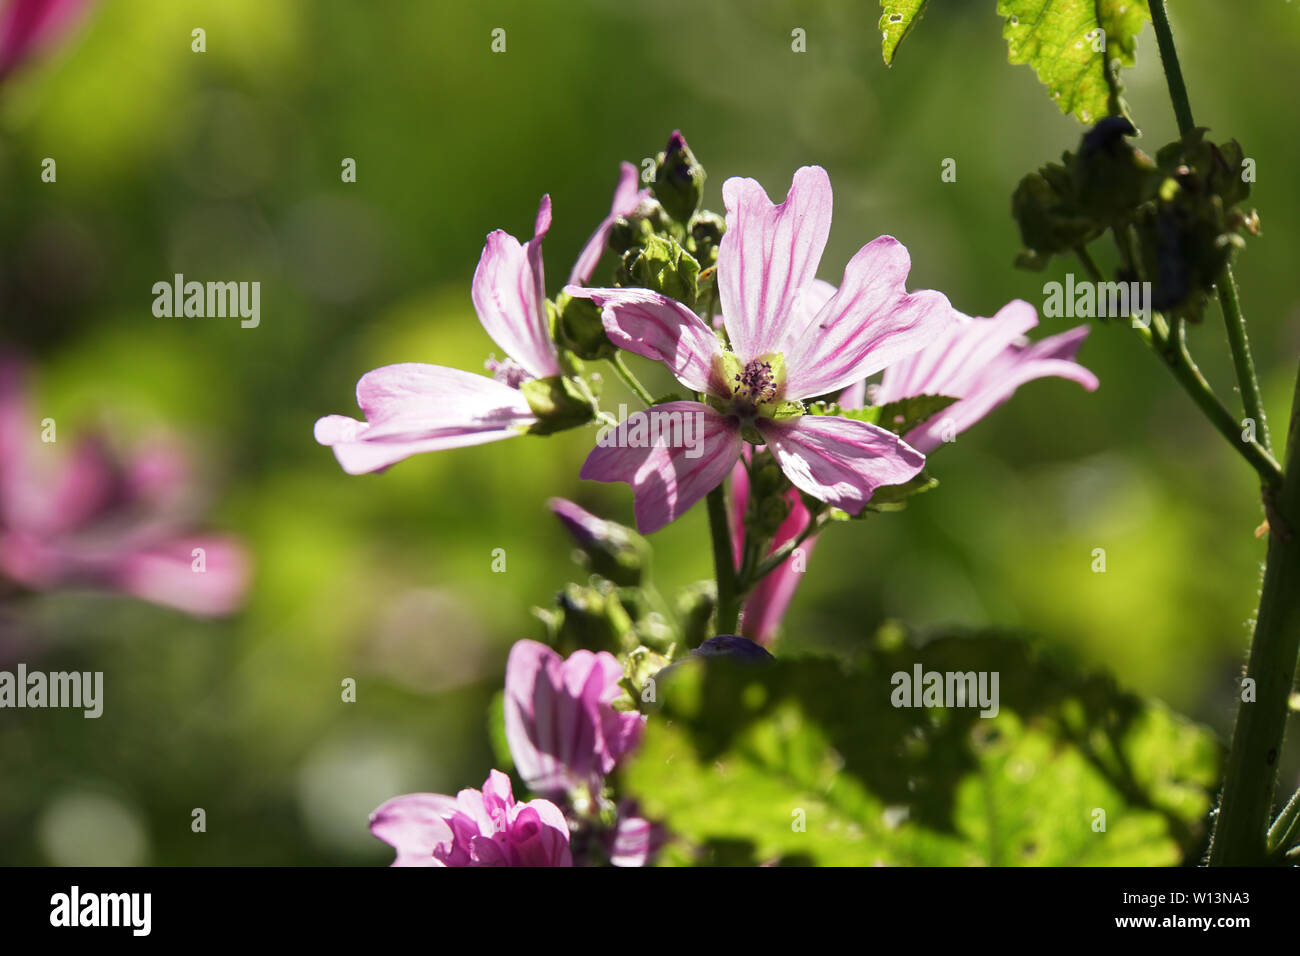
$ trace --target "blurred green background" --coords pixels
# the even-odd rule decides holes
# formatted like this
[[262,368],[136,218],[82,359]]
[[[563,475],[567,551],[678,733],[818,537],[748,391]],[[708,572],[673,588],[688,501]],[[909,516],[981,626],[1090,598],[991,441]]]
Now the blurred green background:
[[[58,594],[24,606],[42,627],[28,666],[105,671],[105,713],[95,722],[74,711],[7,711],[0,715],[0,863],[387,863],[392,852],[367,834],[365,814],[394,793],[479,786],[492,762],[484,715],[513,641],[541,634],[530,611],[580,572],[544,499],[564,495],[605,516],[631,521],[628,487],[578,482],[591,431],[416,457],[379,476],[347,477],[312,437],[313,420],[326,413],[355,414],[355,379],[378,365],[411,360],[478,369],[493,346],[474,318],[468,285],[487,231],[528,235],[540,195],[553,197],[556,222],[545,246],[552,295],[607,207],[620,161],[652,156],[679,126],[710,173],[705,204],[720,210],[723,179],[748,174],[782,197],[798,165],[826,166],[836,190],[835,222],[820,277],[836,282],[855,249],[881,232],[898,236],[912,252],[911,287],[942,289],[963,312],[987,316],[1015,296],[1041,305],[1043,282],[1064,276],[1017,271],[1009,197],[1020,175],[1075,146],[1082,129],[1055,108],[1028,68],[1008,66],[994,0],[935,0],[889,70],[880,61],[876,5],[863,2],[412,2],[131,0],[99,3],[66,43],[0,89],[0,342],[32,355],[40,376],[39,408],[70,431],[107,420],[127,434],[167,425],[201,449],[213,525],[244,537],[257,563],[247,610],[226,622],[203,622],[117,597]],[[1037,382],[932,460],[942,487],[902,512],[831,530],[816,551],[777,652],[832,651],[850,657],[881,620],[1004,626],[1037,633],[1227,734],[1264,552],[1253,478],[1122,323],[1093,330],[1080,356],[1103,383],[1093,396],[1059,380]],[[1300,211],[1294,97],[1300,10],[1281,0],[1178,0],[1171,12],[1197,119],[1257,160],[1256,204],[1264,226],[1236,266],[1276,440],[1284,435],[1300,329],[1294,260]],[[155,319],[151,286],[176,274],[262,282],[262,325],[246,331],[233,319]],[[1175,135],[1174,123],[1149,26],[1126,92],[1150,153]],[[699,510],[655,536],[657,581],[668,590],[710,575],[704,514]],[[1236,411],[1221,320],[1213,307],[1191,341],[1206,374]],[[58,183],[40,183],[42,158],[57,159]],[[192,28],[207,30],[207,53],[190,52]],[[339,700],[344,677],[358,680],[357,703]],[[339,181],[343,158],[356,158],[358,182]],[[191,833],[191,809],[207,811],[207,833]],[[807,53],[791,52],[792,28],[807,30]],[[507,52],[489,51],[494,27],[506,29]],[[506,548],[507,573],[492,573],[492,549]],[[1107,573],[1092,573],[1092,550],[1106,549]],[[943,159],[957,160],[957,182],[940,180]]]

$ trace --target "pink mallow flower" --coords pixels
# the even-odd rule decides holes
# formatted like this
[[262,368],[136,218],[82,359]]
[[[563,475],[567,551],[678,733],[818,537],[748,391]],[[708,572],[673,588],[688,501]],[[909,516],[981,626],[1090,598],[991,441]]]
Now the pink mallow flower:
[[[1030,304],[1016,299],[991,318],[973,318],[957,313],[957,323],[930,346],[886,369],[874,396],[876,405],[931,393],[960,399],[904,436],[909,444],[927,454],[979,421],[1014,394],[1020,384],[1049,375],[1069,379],[1092,391],[1099,385],[1095,374],[1073,360],[1089,329],[1084,325],[1032,343],[1023,335],[1038,324],[1037,314]],[[798,585],[817,538],[813,536],[802,542],[800,566],[793,555],[755,586],[744,605],[740,632],[761,644],[770,644]],[[743,516],[749,492],[748,473],[738,464],[732,475],[732,529],[734,554],[740,555],[744,540]],[[769,553],[802,533],[811,517],[796,490],[785,493],[791,510],[774,537]],[[850,409],[864,407],[865,383],[850,385],[840,397],[840,406]],[[819,293],[823,297],[834,291],[828,286]]]
[[[1038,324],[1036,310],[1028,303],[1017,299],[1006,305],[993,318],[973,318],[957,313],[957,324],[943,337],[915,355],[887,368],[873,397],[877,405],[926,394],[951,396],[960,399],[906,434],[908,443],[928,454],[944,442],[971,427],[1012,396],[1021,384],[1051,375],[1077,382],[1090,392],[1098,387],[1098,378],[1074,359],[1089,329],[1083,325],[1033,343],[1023,337]],[[857,393],[857,405],[862,405],[861,393]]]
[[[527,381],[561,374],[548,315],[541,244],[553,221],[549,194],[540,203],[532,239],[524,243],[500,229],[488,236],[472,281],[472,301],[484,329],[506,356],[486,362],[492,378],[458,369],[419,363],[401,363],[375,369],[362,377],[357,384],[357,401],[366,421],[339,415],[324,416],[316,422],[313,433],[318,443],[332,447],[339,464],[349,475],[379,471],[415,454],[480,444],[522,435],[539,421],[519,387]],[[614,219],[633,211],[644,196],[636,188],[636,167],[624,162],[609,214],[590,237],[570,275],[570,282],[585,282],[597,265]]]
[[91,0],[10,0],[0,11],[0,80],[22,63],[69,32]]
[[708,397],[708,403],[681,401],[657,404],[644,415],[700,422],[700,433],[690,442],[628,440],[629,418],[590,454],[581,471],[583,479],[627,482],[634,488],[637,528],[649,533],[676,519],[726,478],[739,458],[744,440],[767,445],[794,486],[847,512],[858,513],[877,487],[905,482],[922,470],[925,456],[884,428],[842,417],[804,415],[799,401],[833,393],[914,353],[943,332],[953,320],[947,297],[933,290],[907,294],[904,283],[911,264],[906,249],[892,237],[882,236],[863,247],[846,266],[843,285],[820,306],[816,274],[831,224],[832,192],[826,172],[818,166],[798,169],[785,203],[774,206],[756,180],[733,178],[723,184],[727,229],[719,248],[716,279],[730,350],[725,350],[711,328],[685,305],[646,289],[565,289],[572,296],[586,296],[601,307],[605,332],[616,346],[665,363],[684,386]]
[[123,460],[113,456],[101,436],[82,437],[66,455],[59,443],[41,441],[42,420],[28,409],[23,368],[16,360],[0,357],[0,574],[28,589],[88,588],[114,590],[202,617],[233,613],[242,603],[247,586],[248,562],[243,548],[231,538],[192,532],[187,489],[191,484],[185,462],[171,445],[160,441]]
[[543,798],[516,804],[508,775],[493,769],[481,790],[462,789],[456,797],[425,793],[410,794],[390,799],[370,815],[370,832],[397,850],[393,866],[573,866],[568,827],[560,808]]
[[583,788],[592,796],[599,794],[604,777],[640,742],[645,720],[639,713],[614,710],[612,704],[623,692],[619,685],[624,669],[611,653],[580,650],[565,659],[555,651],[535,641],[521,640],[513,646],[507,662],[504,705],[505,729],[512,758],[521,777],[533,791],[548,797],[559,797]]

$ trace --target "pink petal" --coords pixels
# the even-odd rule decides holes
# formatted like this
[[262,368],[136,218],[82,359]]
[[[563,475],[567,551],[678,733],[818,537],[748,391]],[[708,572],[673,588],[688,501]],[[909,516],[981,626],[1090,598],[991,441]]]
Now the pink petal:
[[639,174],[636,166],[624,161],[620,166],[620,175],[609,213],[596,228],[581,251],[569,277],[569,284],[584,284],[589,281],[605,249],[609,232],[617,218],[630,215],[638,206],[642,200],[650,195],[650,189],[639,189]]
[[904,287],[911,261],[904,246],[887,235],[864,246],[846,266],[843,284],[805,328],[796,331],[784,345],[788,375],[785,392],[787,398],[808,398],[835,392],[902,359],[934,341],[955,320],[947,298],[934,290],[907,294]]
[[530,788],[541,794],[560,795],[566,788],[563,759],[566,734],[558,727],[567,720],[569,733],[577,715],[576,708],[568,707],[564,718],[560,718],[561,696],[557,691],[558,673],[562,658],[557,652],[535,641],[521,640],[514,645],[507,661],[504,703],[505,726],[508,745],[517,770]]
[[927,453],[942,444],[945,436],[952,437],[966,430],[1012,396],[1020,385],[1038,378],[1053,376],[1072,380],[1091,391],[1098,386],[1096,375],[1073,360],[1088,330],[1084,325],[1033,343],[1020,342],[1021,334],[1038,323],[1033,307],[1022,301],[1013,301],[989,319],[962,317],[961,323],[939,341],[897,369],[890,367],[882,380],[879,401],[891,401],[918,394],[948,394],[962,399],[906,435],[908,442]]
[[[803,576],[803,571],[795,570],[795,556],[793,553],[775,570],[761,580],[751,592],[744,605],[740,633],[762,645],[768,645],[775,638],[778,628]],[[811,517],[798,492],[792,489],[785,496],[791,510],[779,528],[769,549],[769,554],[804,531]],[[816,542],[815,535],[800,543],[804,568]]]
[[[197,537],[173,540],[123,556],[115,562],[110,574],[112,584],[123,592],[153,603],[178,609],[195,616],[223,616],[234,612],[242,605],[247,589],[250,571],[247,554],[238,543],[230,539],[207,537]],[[202,570],[198,570],[198,549],[202,550]]]
[[435,849],[453,842],[453,831],[446,819],[459,812],[455,798],[440,794],[416,793],[396,797],[384,803],[370,815],[370,829],[374,835],[396,849],[397,855],[391,866],[441,866],[446,865],[434,856]]
[[378,368],[362,377],[357,386],[358,402],[367,417],[364,423],[337,414],[317,420],[314,433],[319,444],[332,446],[342,468],[350,474],[372,473],[417,453],[479,444],[514,436],[537,421],[522,393],[488,377],[455,369],[415,363],[405,363]]
[[886,368],[877,393],[877,402],[883,403],[926,394],[962,397],[995,357],[1038,324],[1036,310],[1028,303],[1017,299],[1004,307],[992,319],[974,319],[956,312],[954,324],[938,339],[920,351]]
[[724,321],[733,349],[743,363],[779,348],[801,291],[813,282],[829,233],[832,211],[832,190],[825,170],[815,166],[798,169],[784,204],[774,206],[759,183],[751,179],[731,178],[722,185],[727,227],[719,248],[717,279]]
[[796,487],[849,513],[857,514],[878,486],[905,483],[921,471],[925,461],[924,456],[887,430],[868,423],[832,416],[804,415],[797,419],[781,421],[759,418],[758,427],[785,474]]
[[[641,532],[650,533],[673,521],[723,481],[739,456],[742,441],[735,421],[721,415],[703,403],[682,401],[660,404],[644,412],[635,413],[605,436],[605,445],[599,444],[589,455],[579,475],[584,479],[606,482],[625,481],[634,489],[636,523]],[[646,447],[628,447],[629,430],[642,421],[644,429],[660,428],[659,436],[675,434],[675,429],[668,429],[666,416],[679,415],[701,423],[702,427],[692,433],[691,441],[645,443]]]
[[560,374],[548,319],[540,245],[550,224],[550,198],[545,195],[539,208],[535,237],[525,245],[501,229],[489,234],[472,282],[472,300],[484,328],[500,348],[535,378]]
[[68,31],[79,17],[90,0],[13,0],[0,14],[0,78],[6,74],[30,55]]
[[639,289],[588,289],[572,286],[565,289],[570,296],[588,298],[602,310],[602,321],[610,341],[620,348],[664,363],[680,382],[692,390],[725,396],[730,394],[723,384],[715,381],[714,359],[721,351],[721,344],[712,330],[691,310],[677,301],[649,290]]

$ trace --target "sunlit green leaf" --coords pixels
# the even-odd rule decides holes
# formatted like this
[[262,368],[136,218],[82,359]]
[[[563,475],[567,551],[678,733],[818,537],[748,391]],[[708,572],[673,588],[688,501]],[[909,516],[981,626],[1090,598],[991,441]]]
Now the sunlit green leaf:
[[886,65],[891,65],[898,47],[920,18],[929,0],[881,0],[882,15],[879,22],[879,27],[882,32],[882,56]]
[[997,13],[1007,19],[1002,32],[1008,44],[1010,63],[1031,65],[1062,111],[1088,124],[1112,112],[1106,70],[1108,61],[1118,60],[1120,66],[1129,67],[1135,64],[1136,38],[1150,16],[1146,0],[998,0]]
[[[682,665],[660,682],[661,709],[651,713],[643,748],[624,778],[649,814],[662,818],[677,838],[667,862],[970,865],[1173,865],[1198,853],[1218,767],[1214,736],[1163,707],[1119,691],[1107,677],[1078,675],[1020,639],[997,635],[951,636],[925,643],[880,641],[855,671],[846,674],[834,660],[781,660],[766,666],[719,660]],[[895,674],[912,674],[920,672],[999,674],[997,716],[981,717],[979,707],[894,707]]]

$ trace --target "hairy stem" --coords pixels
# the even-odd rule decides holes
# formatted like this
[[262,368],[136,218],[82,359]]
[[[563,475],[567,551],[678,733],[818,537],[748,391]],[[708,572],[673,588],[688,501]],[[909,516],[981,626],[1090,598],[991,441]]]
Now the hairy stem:
[[1226,265],[1217,283],[1218,297],[1223,314],[1239,389],[1241,393],[1246,416],[1255,423],[1255,432],[1262,447],[1271,452],[1271,446],[1260,389],[1256,375],[1244,317],[1240,305],[1237,289],[1230,267]]
[[1300,376],[1298,380],[1287,440],[1286,478],[1277,492],[1266,491],[1270,529],[1266,569],[1246,673],[1254,683],[1254,699],[1240,702],[1229,753],[1221,800],[1211,841],[1209,863],[1218,866],[1255,865],[1268,861],[1267,831],[1276,785],[1278,764],[1288,715],[1288,700],[1294,686],[1300,641],[1300,521]]

